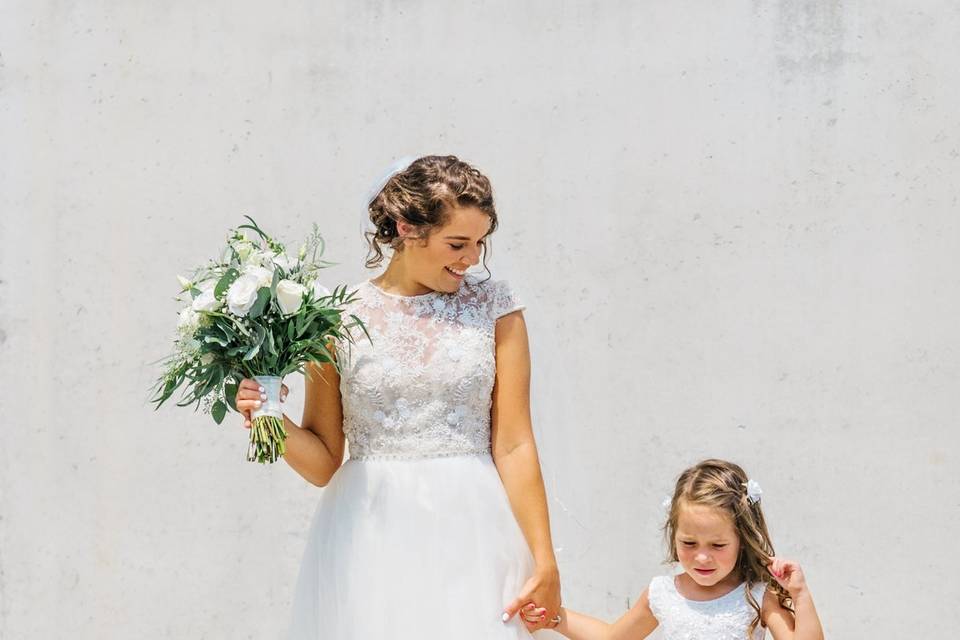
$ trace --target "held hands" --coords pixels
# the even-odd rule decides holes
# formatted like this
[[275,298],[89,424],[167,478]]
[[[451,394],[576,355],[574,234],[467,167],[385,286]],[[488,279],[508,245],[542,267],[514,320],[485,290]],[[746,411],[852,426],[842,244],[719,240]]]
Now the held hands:
[[798,563],[791,560],[775,557],[771,557],[767,569],[779,585],[785,589],[794,598],[801,593],[806,591],[807,587],[802,569]]
[[536,569],[534,574],[526,583],[520,593],[506,608],[503,615],[503,621],[506,622],[519,613],[527,629],[531,631],[554,627],[553,618],[559,613],[561,602],[559,573],[556,567]]
[[[266,395],[263,391],[263,387],[254,379],[245,378],[240,382],[235,398],[236,407],[244,415],[243,426],[248,429],[252,427],[251,417],[251,411],[261,406],[261,403],[267,399]],[[281,384],[280,401],[284,402],[289,390],[285,384]]]
[[533,603],[530,603],[521,608],[520,615],[528,631],[533,632],[545,629],[555,629],[560,623],[562,618],[566,616],[565,610],[561,607],[555,616],[548,618],[546,614],[546,609]]

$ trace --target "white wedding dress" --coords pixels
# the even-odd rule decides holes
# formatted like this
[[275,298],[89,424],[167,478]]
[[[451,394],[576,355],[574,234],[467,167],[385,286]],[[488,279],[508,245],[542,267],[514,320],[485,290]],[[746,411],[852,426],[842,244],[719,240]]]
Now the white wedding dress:
[[467,276],[457,293],[432,292],[416,296],[401,296],[385,292],[367,280],[356,286],[358,297],[347,309],[365,322],[373,343],[363,336],[339,349],[343,424],[351,456],[334,475],[322,496],[312,523],[296,587],[288,640],[511,640],[531,637],[517,615],[505,625],[501,619],[503,608],[516,596],[533,570],[533,559],[514,515],[490,453],[490,415],[495,368],[495,321],[502,315],[522,308],[504,281],[479,282]]

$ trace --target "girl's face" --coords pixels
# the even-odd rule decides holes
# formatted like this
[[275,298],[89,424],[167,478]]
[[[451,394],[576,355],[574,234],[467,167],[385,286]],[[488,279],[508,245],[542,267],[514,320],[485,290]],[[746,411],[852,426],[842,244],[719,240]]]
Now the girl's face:
[[[424,243],[420,240],[412,239],[403,247],[404,259],[414,279],[425,286],[437,291],[454,292],[458,290],[467,269],[480,261],[484,239],[490,230],[491,218],[478,208],[470,206],[452,210],[446,225],[433,229]],[[412,231],[413,226],[402,223],[397,227],[402,234]]]
[[712,507],[684,502],[680,505],[675,535],[675,542],[678,559],[684,570],[698,585],[705,587],[714,586],[732,574],[736,566],[740,548],[740,540],[731,517],[722,510]]

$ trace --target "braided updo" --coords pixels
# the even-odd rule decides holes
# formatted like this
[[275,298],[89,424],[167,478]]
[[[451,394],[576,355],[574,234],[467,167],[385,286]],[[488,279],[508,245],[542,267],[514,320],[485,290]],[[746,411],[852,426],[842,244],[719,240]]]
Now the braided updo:
[[[414,161],[404,170],[392,176],[368,206],[369,218],[375,229],[364,234],[369,246],[366,268],[374,268],[382,262],[384,256],[382,247],[387,246],[396,251],[403,250],[403,241],[398,234],[397,223],[403,221],[416,227],[415,237],[424,241],[434,229],[444,226],[448,222],[450,213],[454,208],[469,206],[476,207],[488,215],[491,221],[489,236],[497,228],[497,218],[490,181],[477,169],[452,155],[440,156],[424,156]],[[485,268],[487,250],[483,254]]]

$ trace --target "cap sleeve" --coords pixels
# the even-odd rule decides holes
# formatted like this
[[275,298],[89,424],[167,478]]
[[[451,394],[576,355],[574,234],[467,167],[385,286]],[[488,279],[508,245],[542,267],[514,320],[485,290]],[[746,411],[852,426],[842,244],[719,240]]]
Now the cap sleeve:
[[490,309],[491,318],[495,320],[505,315],[514,311],[525,309],[526,305],[521,301],[516,293],[506,280],[495,281],[490,283],[488,301]]
[[652,579],[648,587],[648,600],[650,609],[653,614],[658,620],[662,621],[662,616],[666,586],[667,577],[663,576],[657,576]]

